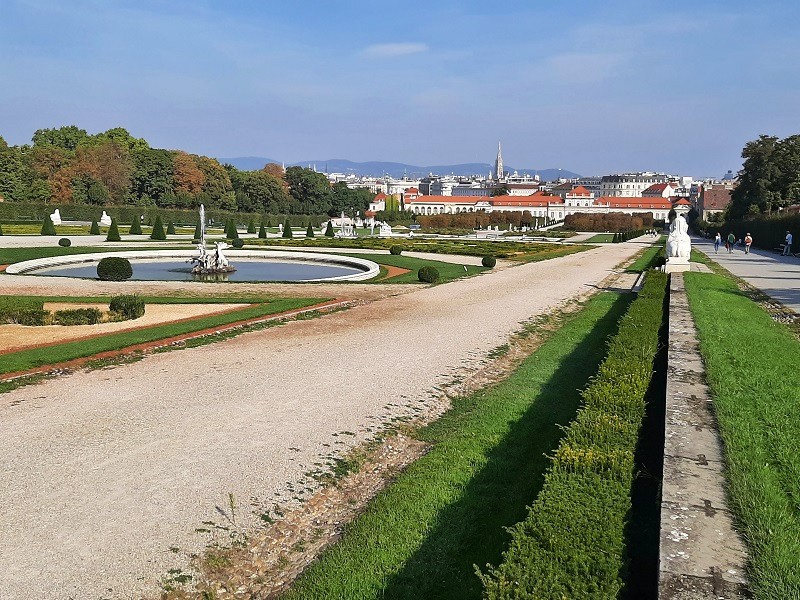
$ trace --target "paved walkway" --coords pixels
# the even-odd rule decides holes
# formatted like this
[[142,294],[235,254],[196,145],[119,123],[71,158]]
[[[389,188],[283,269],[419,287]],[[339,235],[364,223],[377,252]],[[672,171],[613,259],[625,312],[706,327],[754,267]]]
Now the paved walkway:
[[748,256],[742,249],[736,247],[730,255],[722,245],[717,255],[714,251],[713,240],[693,237],[692,242],[694,248],[704,253],[733,274],[743,279],[793,311],[800,313],[800,257],[782,256],[776,253],[754,248]]

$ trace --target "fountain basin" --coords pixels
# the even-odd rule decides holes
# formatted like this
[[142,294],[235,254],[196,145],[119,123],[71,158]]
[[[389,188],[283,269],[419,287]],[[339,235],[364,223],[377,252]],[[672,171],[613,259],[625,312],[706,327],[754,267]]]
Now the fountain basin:
[[209,276],[192,274],[189,260],[197,256],[197,250],[137,250],[118,252],[103,252],[42,258],[11,264],[6,269],[6,273],[12,275],[25,274],[30,275],[96,278],[96,265],[99,260],[108,256],[122,257],[130,260],[134,270],[132,280],[225,281],[285,281],[310,282],[363,281],[377,276],[381,270],[375,262],[360,258],[325,254],[262,250],[226,250],[226,256],[236,260],[236,272]]

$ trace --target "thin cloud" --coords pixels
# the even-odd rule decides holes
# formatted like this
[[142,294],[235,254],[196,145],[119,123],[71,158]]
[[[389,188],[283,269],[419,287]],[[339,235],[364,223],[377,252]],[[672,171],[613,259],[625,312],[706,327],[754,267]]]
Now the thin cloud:
[[379,44],[370,46],[362,51],[362,55],[371,58],[387,58],[410,55],[425,52],[429,50],[429,46],[424,43],[390,43],[386,44]]

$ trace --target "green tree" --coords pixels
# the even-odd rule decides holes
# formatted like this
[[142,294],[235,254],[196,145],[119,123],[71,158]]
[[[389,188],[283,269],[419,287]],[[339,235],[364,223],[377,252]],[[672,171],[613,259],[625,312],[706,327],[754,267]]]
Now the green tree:
[[291,238],[294,236],[293,235],[289,219],[287,218],[284,224],[283,232],[282,237],[285,238]]
[[176,230],[173,222],[171,221],[170,221],[167,227],[166,232],[167,235],[174,235],[176,234]]
[[315,237],[313,229],[311,222],[309,222],[306,233],[306,237],[309,238],[313,238]]
[[317,214],[328,213],[331,209],[331,188],[326,176],[309,169],[298,167],[290,167],[286,170],[285,179],[289,187],[289,192],[293,200],[292,212],[296,214]]
[[89,137],[86,131],[75,126],[66,126],[64,127],[49,129],[40,129],[35,132],[32,139],[34,146],[55,146],[63,149],[67,151],[74,151],[81,143],[86,141]]
[[163,223],[160,215],[156,215],[151,234],[149,239],[156,240],[166,240],[166,235],[164,231]]
[[142,231],[140,221],[140,217],[141,216],[137,215],[133,217],[129,231],[129,234],[134,235],[141,235]]
[[266,229],[264,224],[263,221],[260,225],[258,233],[258,238],[261,239],[266,239],[267,237]]
[[43,236],[52,236],[56,235],[55,227],[51,219],[50,215],[46,215],[43,220],[43,222],[40,234]]
[[251,218],[248,224],[247,231],[248,234],[255,234],[256,232],[256,227],[254,219]]
[[335,235],[333,227],[332,222],[333,221],[329,220],[324,234],[327,237],[331,237],[332,239]]
[[172,194],[173,186],[173,175],[174,163],[172,153],[166,150],[148,148],[132,152],[133,170],[131,177],[130,192],[131,197],[135,200],[146,196],[153,199],[160,206],[164,206],[163,201],[165,196]]
[[116,219],[112,219],[111,224],[108,231],[106,241],[115,242],[121,241],[121,239]]
[[92,235],[100,235],[101,232],[97,221],[92,221],[89,232]]
[[193,238],[197,240],[200,240],[202,235],[201,227],[201,223],[199,221],[196,225]]

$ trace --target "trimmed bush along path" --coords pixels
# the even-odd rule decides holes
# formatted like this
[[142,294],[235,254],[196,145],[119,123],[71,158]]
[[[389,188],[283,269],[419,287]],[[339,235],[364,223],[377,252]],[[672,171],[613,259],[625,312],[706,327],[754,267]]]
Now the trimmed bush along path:
[[[232,532],[256,530],[273,506],[306,493],[297,483],[320,463],[371,437],[383,423],[439,408],[437,387],[472,372],[490,351],[505,343],[522,321],[560,306],[564,299],[592,291],[620,263],[642,247],[631,243],[610,245],[577,254],[502,270],[433,287],[341,285],[338,292],[362,291],[375,294],[409,292],[317,319],[247,334],[211,345],[149,356],[140,361],[108,369],[76,373],[0,395],[0,503],[5,535],[0,537],[4,600],[130,597],[157,593],[163,573],[186,568],[191,553],[200,553],[213,538],[230,544]],[[329,286],[307,286],[303,295],[342,297]],[[98,285],[120,293],[137,289],[124,283]],[[260,292],[280,295],[291,286],[259,286]],[[147,284],[150,290],[182,288]],[[87,290],[82,281],[74,289]]]

